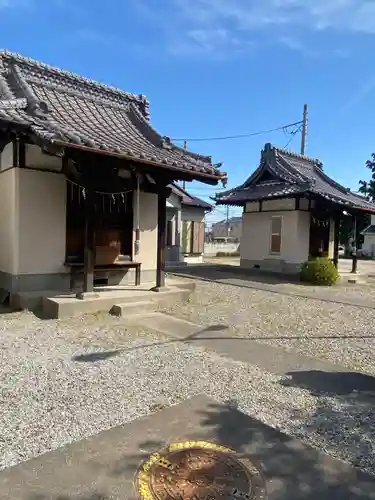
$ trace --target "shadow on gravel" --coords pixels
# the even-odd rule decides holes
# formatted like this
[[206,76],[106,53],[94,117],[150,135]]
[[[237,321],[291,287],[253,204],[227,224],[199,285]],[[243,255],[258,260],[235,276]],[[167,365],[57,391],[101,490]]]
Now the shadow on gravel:
[[[95,363],[93,362],[104,361],[120,355],[122,353],[137,350],[176,343],[182,343],[197,340],[203,340],[206,338],[198,336],[206,332],[206,333],[220,331],[228,328],[228,325],[219,324],[215,324],[203,328],[200,330],[184,338],[178,339],[173,339],[165,341],[138,345],[130,348],[120,349],[90,353],[81,354],[72,356],[72,361],[78,362]],[[216,339],[211,337],[207,337],[207,339]],[[224,337],[217,337],[223,340]],[[233,337],[225,337],[229,339]]]
[[293,386],[309,390],[312,394],[317,395],[323,394],[330,395],[347,395],[356,392],[361,392],[372,393],[375,397],[375,377],[366,374],[354,372],[329,372],[314,370],[309,370],[305,371],[300,371],[290,372],[286,374],[290,379],[283,380],[281,384],[285,386]]
[[204,414],[204,425],[209,428],[213,428],[217,441],[226,445],[240,452],[245,452],[255,456],[258,463],[262,464],[263,472],[268,480],[268,492],[270,500],[331,500],[375,500],[375,478],[359,471],[340,461],[337,461],[316,449],[306,446],[301,442],[274,429],[261,423],[257,420],[236,410],[234,402],[225,406],[219,405],[211,405],[211,409]]
[[94,363],[95,362],[110,359],[117,356],[121,354],[122,350],[121,349],[117,349],[117,350],[97,352],[78,355],[73,356],[72,359],[73,361],[78,362]]

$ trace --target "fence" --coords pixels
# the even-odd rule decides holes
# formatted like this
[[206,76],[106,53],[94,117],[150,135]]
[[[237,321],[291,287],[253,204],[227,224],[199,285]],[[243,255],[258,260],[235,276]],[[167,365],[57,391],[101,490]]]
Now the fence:
[[220,252],[230,253],[239,252],[240,248],[240,244],[238,243],[205,243],[204,246],[204,255],[210,256],[209,255],[213,256]]

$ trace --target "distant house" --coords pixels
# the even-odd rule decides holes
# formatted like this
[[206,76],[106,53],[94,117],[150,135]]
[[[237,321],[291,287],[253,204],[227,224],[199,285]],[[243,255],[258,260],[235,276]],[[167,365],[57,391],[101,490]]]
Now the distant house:
[[202,262],[203,257],[205,234],[205,217],[206,213],[212,210],[212,206],[206,202],[194,196],[175,184],[169,186],[172,192],[167,201],[167,225],[166,238],[165,261],[167,266],[171,266],[181,263],[191,263]]
[[232,217],[227,220],[223,220],[213,224],[212,226],[211,235],[212,239],[214,240],[218,238],[230,238],[231,240],[240,241],[242,230],[242,216],[240,217]]
[[371,215],[371,223],[362,233],[364,237],[364,241],[362,247],[362,252],[368,255],[375,256],[375,215]]

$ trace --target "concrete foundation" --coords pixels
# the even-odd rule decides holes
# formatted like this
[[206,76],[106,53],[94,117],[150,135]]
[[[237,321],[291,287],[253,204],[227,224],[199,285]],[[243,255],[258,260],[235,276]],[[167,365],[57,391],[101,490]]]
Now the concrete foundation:
[[138,287],[132,286],[110,287],[97,287],[94,294],[87,297],[77,298],[76,292],[63,292],[57,293],[53,291],[34,292],[21,292],[12,295],[11,306],[17,310],[27,310],[41,309],[43,317],[54,319],[65,317],[78,316],[83,314],[101,312],[110,312],[116,306],[120,307],[123,304],[132,304],[132,312],[141,311],[145,302],[152,302],[154,309],[160,305],[167,305],[182,301],[186,301],[195,289],[195,283],[176,280],[168,279],[166,289],[157,293],[151,290],[153,283],[146,284]]

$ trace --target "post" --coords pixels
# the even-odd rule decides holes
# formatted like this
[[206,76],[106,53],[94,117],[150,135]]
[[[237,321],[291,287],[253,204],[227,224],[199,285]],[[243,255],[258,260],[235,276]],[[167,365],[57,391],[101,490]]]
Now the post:
[[[185,152],[187,149],[187,142],[188,141],[184,140],[184,147],[183,145]],[[184,191],[186,186],[185,181],[183,181],[183,189]]]
[[165,286],[165,254],[166,232],[166,196],[164,192],[158,193],[158,219],[157,242],[157,259],[156,282],[156,286],[152,289],[155,291],[161,291]]
[[336,268],[338,269],[339,259],[339,246],[340,226],[340,217],[339,213],[337,213],[334,218],[334,252],[333,261]]
[[351,273],[355,274],[357,271],[358,258],[357,253],[357,220],[356,215],[354,215],[353,220],[353,242],[354,244],[352,250],[352,268]]
[[305,155],[306,145],[307,136],[308,116],[308,105],[306,104],[304,105],[303,116],[302,129],[301,148],[301,155]]
[[226,235],[228,238],[230,233],[229,224],[229,205],[227,205],[226,210]]
[[95,191],[89,188],[85,190],[85,222],[84,245],[84,281],[82,293],[77,295],[78,298],[84,298],[84,294],[92,294],[94,291],[94,275],[95,253],[95,238],[94,215],[94,203]]

